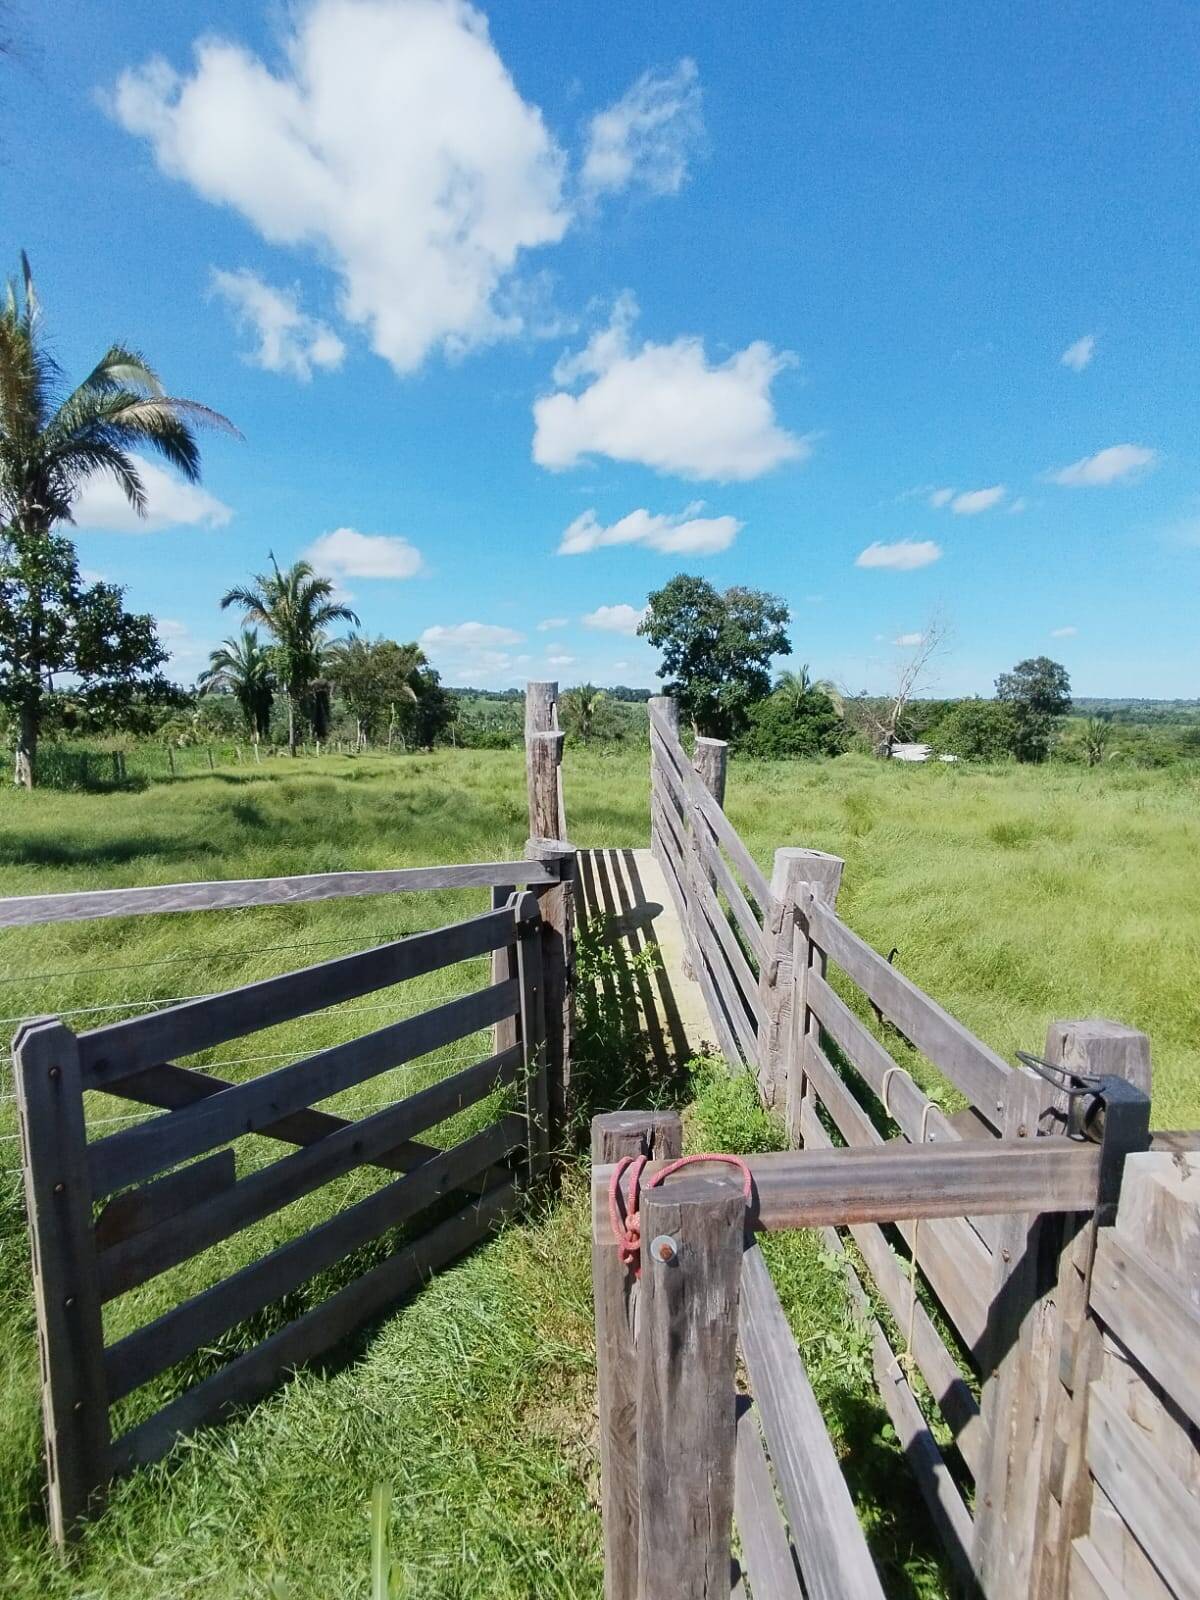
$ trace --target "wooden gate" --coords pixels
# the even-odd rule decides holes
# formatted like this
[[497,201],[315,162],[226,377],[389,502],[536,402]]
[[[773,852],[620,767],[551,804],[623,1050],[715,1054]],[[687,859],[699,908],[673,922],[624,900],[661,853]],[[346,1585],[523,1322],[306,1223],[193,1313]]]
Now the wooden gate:
[[[268,1391],[283,1373],[318,1356],[488,1233],[513,1207],[523,1182],[543,1169],[548,1157],[547,1086],[540,919],[536,897],[526,891],[482,916],[77,1035],[54,1017],[27,1023],[13,1043],[36,1300],[52,1533],[61,1543],[112,1477],[162,1456],[177,1437]],[[488,986],[240,1083],[172,1063],[184,1056],[457,963],[505,951]],[[120,1338],[106,1343],[104,1305],[338,1178],[366,1166],[395,1175],[357,1202]],[[407,1231],[377,1263],[114,1439],[109,1407],[401,1224]],[[407,1062],[499,1024],[491,1053],[452,1076],[351,1122],[315,1105]],[[88,1139],[84,1096],[95,1089],[165,1111],[97,1141]],[[445,1150],[418,1140],[421,1134],[498,1092],[493,1117],[482,1130]],[[250,1134],[281,1142],[295,1150],[239,1176],[235,1141]],[[466,1202],[448,1214],[446,1204],[414,1229],[413,1220],[453,1193]]]

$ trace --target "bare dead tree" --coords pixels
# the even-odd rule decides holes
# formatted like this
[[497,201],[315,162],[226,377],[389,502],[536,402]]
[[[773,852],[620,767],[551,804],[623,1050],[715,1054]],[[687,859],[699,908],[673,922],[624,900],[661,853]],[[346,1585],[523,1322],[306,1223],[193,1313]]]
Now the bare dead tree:
[[933,682],[933,663],[948,649],[952,636],[952,626],[940,610],[931,616],[915,642],[896,661],[894,667],[894,688],[884,696],[870,696],[865,693],[843,696],[844,715],[858,730],[870,738],[874,754],[883,759],[890,758],[898,738],[898,730],[910,702]]

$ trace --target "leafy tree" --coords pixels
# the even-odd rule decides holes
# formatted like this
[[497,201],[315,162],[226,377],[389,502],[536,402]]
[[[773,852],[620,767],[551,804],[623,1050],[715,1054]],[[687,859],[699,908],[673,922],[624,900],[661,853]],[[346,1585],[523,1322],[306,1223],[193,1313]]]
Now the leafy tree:
[[411,730],[413,740],[420,748],[431,749],[437,741],[451,731],[458,716],[458,700],[440,683],[440,676],[436,669],[426,665],[417,668],[410,680],[416,693],[416,702],[412,709]]
[[272,570],[255,575],[252,586],[233,587],[221,599],[222,610],[238,605],[247,619],[265,627],[273,637],[272,663],[275,676],[288,697],[288,747],[292,757],[297,754],[299,721],[307,709],[318,722],[321,708],[314,703],[313,688],[320,682],[327,627],[334,621],[360,622],[356,614],[347,606],[333,600],[334,586],[330,580],[317,576],[308,561],[299,561],[283,571],[271,552]]
[[270,651],[260,644],[257,629],[244,628],[237,639],[227,638],[220,647],[210,653],[209,666],[201,676],[199,682],[202,694],[219,691],[231,693],[238,703],[247,732],[255,743],[269,735],[271,713],[274,697],[274,680]]
[[800,676],[788,673],[772,695],[750,707],[748,728],[739,740],[737,748],[747,754],[765,758],[829,755],[839,754],[846,747],[847,729],[833,701],[823,689],[811,684],[803,693],[796,693],[792,680]]
[[109,583],[84,584],[72,542],[55,528],[71,519],[72,507],[85,480],[100,472],[111,475],[139,515],[146,509],[144,488],[131,451],[138,446],[153,450],[191,481],[199,479],[199,452],[193,429],[199,423],[233,429],[223,417],[193,402],[167,396],[156,373],[136,352],[114,344],[78,386],[63,394],[61,370],[45,347],[40,308],[27,258],[21,254],[23,283],[10,282],[0,321],[0,699],[16,721],[14,782],[32,788],[46,697],[56,676],[70,677],[78,694],[112,710],[131,700],[143,679],[163,685],[155,671],[166,659],[150,615],[125,612],[122,589]]
[[1057,719],[1071,709],[1070,680],[1066,668],[1044,656],[1024,660],[996,680],[997,698],[1010,706],[1014,722],[1013,752],[1021,762],[1040,762],[1046,758]]
[[995,761],[1012,756],[1015,736],[1015,724],[1011,706],[1004,702],[993,700],[971,699],[955,703],[929,732],[929,741],[937,750],[956,755],[964,759]]
[[560,703],[564,728],[586,742],[604,733],[607,726],[604,715],[608,698],[605,691],[588,682],[563,693]]
[[770,693],[769,665],[773,657],[791,654],[791,643],[784,629],[790,615],[783,599],[762,591],[733,586],[722,594],[703,578],[680,574],[649,596],[648,611],[638,630],[663,652],[664,691],[675,697],[697,733],[713,737],[730,737],[745,728],[750,707]]
[[356,742],[361,748],[386,725],[394,733],[409,726],[418,698],[417,671],[428,664],[424,653],[417,643],[402,644],[383,638],[372,640],[353,633],[331,645],[326,654],[326,665],[329,676],[356,723]]

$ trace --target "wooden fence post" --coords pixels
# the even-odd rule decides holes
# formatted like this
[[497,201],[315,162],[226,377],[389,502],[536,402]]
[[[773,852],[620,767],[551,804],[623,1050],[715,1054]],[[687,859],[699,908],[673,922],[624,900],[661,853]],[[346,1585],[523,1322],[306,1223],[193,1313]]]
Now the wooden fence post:
[[808,940],[797,937],[797,897],[802,885],[808,883],[828,905],[835,903],[844,863],[841,859],[815,850],[787,847],[775,851],[771,883],[772,904],[763,908],[767,961],[759,975],[759,998],[764,1022],[759,1037],[758,1085],[760,1097],[768,1110],[785,1110],[789,1056],[794,1048],[803,1049],[803,1040],[793,1038],[793,1016],[799,974],[794,962],[797,953],[807,956]]
[[168,761],[169,773],[173,779],[176,775],[175,761],[173,750],[169,743],[166,748]]
[[26,1203],[31,1239],[32,1271],[42,1378],[41,1392],[47,1464],[50,1531],[54,1543],[63,1546],[111,1476],[111,1444],[84,1115],[78,1044],[73,1032],[53,1018],[23,1025],[14,1040],[14,1076],[22,1142]]
[[[1087,1313],[1099,1218],[1093,1212],[1055,1218],[1052,1243],[1057,1261],[1057,1282],[1052,1291],[1045,1335],[1048,1341],[1047,1391],[1040,1457],[1033,1474],[1037,1484],[1031,1544],[1037,1556],[1032,1582],[1042,1600],[1066,1600],[1072,1539],[1087,1531],[1091,1502],[1091,1483],[1087,1465],[1088,1390],[1101,1362],[1101,1335]],[[1052,1022],[1047,1033],[1045,1058],[1076,1073],[1122,1077],[1150,1097],[1152,1084],[1149,1042],[1146,1034],[1112,1021]],[[1054,1095],[1043,1121],[1043,1132],[1065,1132],[1066,1096]]]
[[516,922],[515,966],[520,985],[519,1030],[525,1065],[525,1106],[528,1142],[528,1173],[532,1182],[548,1167],[550,1144],[547,1052],[542,941],[537,899],[533,892],[513,893],[510,901]]
[[565,840],[533,838],[526,843],[525,856],[559,872],[556,884],[536,888],[542,928],[542,952],[549,1088],[550,1145],[565,1143],[574,1109],[571,1091],[571,1064],[575,1008],[575,888],[577,869],[575,848]]
[[[701,930],[705,916],[701,895],[691,884],[701,881],[715,887],[715,877],[702,861],[700,850],[700,830],[709,830],[706,820],[689,798],[687,809],[687,830],[684,843],[687,854],[686,864],[690,881],[685,887],[688,897],[688,913],[692,926],[686,930],[691,939],[691,950],[685,938],[683,965],[685,976],[695,976],[695,963],[704,960],[701,951]],[[705,788],[720,808],[724,809],[728,752],[728,744],[724,741],[699,736],[696,740],[693,767]]]
[[[619,1260],[611,1227],[607,1189],[593,1194],[592,1265],[596,1328],[598,1402],[606,1600],[637,1600],[639,1514],[637,1440],[636,1321],[638,1283],[631,1270]],[[591,1124],[591,1157],[593,1168],[641,1154],[656,1159],[673,1159],[682,1154],[682,1125],[678,1113],[630,1111],[598,1115]]]
[[[525,709],[525,736],[529,790],[530,832],[533,837],[565,838],[567,834],[561,765],[563,748],[559,719],[559,687],[555,681],[529,681],[526,686]],[[557,743],[553,745],[553,786],[555,797],[552,822],[551,813],[549,766],[550,752],[545,746],[537,746],[537,760],[540,766],[538,796],[539,816],[534,819],[535,783],[533,765],[534,740],[537,735],[559,735]]]
[[739,1292],[745,1229],[745,1201],[740,1181],[730,1172],[684,1179],[643,1191],[640,1204],[643,1267],[638,1306],[637,1351],[637,1415],[639,1518],[638,1600],[709,1600],[730,1590],[736,1412],[735,1373]]
[[693,765],[704,786],[722,810],[724,809],[728,759],[728,745],[726,741],[705,737],[698,737],[695,742]]
[[558,780],[564,737],[562,732],[531,732],[526,739],[526,754],[530,831],[533,838],[556,839],[560,837],[560,814]]
[[[808,976],[811,970],[824,978],[827,965],[825,954],[812,943],[803,912],[804,898],[809,894],[832,908],[836,905],[844,867],[842,858],[814,850],[806,852],[806,879],[792,883],[791,890],[793,910],[790,922],[792,948],[791,963],[795,988],[790,1022],[782,1041],[784,1081],[784,1110],[789,1143],[794,1149],[803,1146],[802,1126],[806,1101],[811,1097],[806,1070],[808,1040],[818,1044],[820,1025],[807,1006]],[[780,941],[787,937],[787,922],[780,929]]]

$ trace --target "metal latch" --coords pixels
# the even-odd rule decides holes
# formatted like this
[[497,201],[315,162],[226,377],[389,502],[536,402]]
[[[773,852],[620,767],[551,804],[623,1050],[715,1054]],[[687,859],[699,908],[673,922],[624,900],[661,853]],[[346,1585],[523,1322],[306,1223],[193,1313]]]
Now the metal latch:
[[1067,1101],[1067,1136],[1103,1145],[1105,1152],[1101,1167],[1100,1204],[1114,1204],[1119,1190],[1121,1169],[1126,1154],[1149,1149],[1150,1101],[1145,1092],[1125,1078],[1106,1074],[1095,1075],[1078,1072],[1022,1050],[1014,1053],[1022,1063],[1053,1086]]

